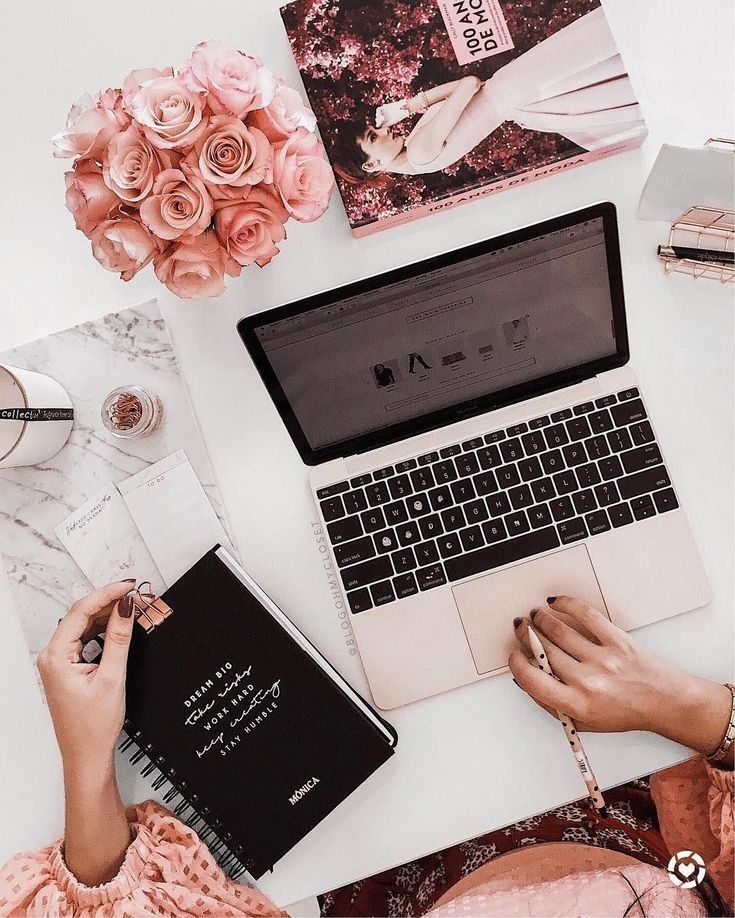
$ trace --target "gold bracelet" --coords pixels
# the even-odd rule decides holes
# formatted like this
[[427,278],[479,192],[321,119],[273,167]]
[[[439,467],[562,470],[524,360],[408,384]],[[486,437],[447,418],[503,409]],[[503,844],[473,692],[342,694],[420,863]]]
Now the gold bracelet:
[[730,751],[735,741],[735,685],[729,683],[725,683],[726,687],[730,690],[732,701],[732,706],[729,723],[721,742],[715,751],[707,756],[707,761],[712,764],[716,764],[724,760]]
[[417,98],[419,99],[420,106],[418,110],[419,113],[425,113],[430,106],[429,100],[427,95],[425,91],[422,91],[417,94]]

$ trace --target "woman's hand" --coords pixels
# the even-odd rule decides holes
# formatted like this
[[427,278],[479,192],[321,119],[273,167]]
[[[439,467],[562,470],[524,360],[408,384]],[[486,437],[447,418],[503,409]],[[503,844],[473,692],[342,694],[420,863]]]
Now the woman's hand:
[[[66,811],[64,854],[68,868],[85,885],[97,885],[113,878],[118,872],[131,838],[125,811],[118,790],[114,766],[114,748],[124,720],[126,664],[134,621],[131,591],[134,580],[112,584],[91,593],[74,604],[60,623],[46,648],[40,653],[37,662],[63,761]],[[100,664],[87,664],[81,659],[83,644],[103,631],[107,632]]]
[[[530,619],[517,619],[514,624],[520,647],[511,654],[509,666],[517,683],[540,705],[555,715],[557,710],[568,714],[581,730],[602,732],[651,731],[679,742],[701,753],[709,754],[717,748],[727,728],[731,707],[731,695],[727,687],[677,670],[636,644],[629,636],[595,608],[573,597],[549,597],[548,604],[530,612]],[[533,626],[545,650],[556,679],[544,674],[535,663],[528,639],[528,624]]]

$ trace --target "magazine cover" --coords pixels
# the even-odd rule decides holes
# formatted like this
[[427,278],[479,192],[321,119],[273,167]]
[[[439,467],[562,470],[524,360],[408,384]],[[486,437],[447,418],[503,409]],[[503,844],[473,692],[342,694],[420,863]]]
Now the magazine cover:
[[280,11],[333,167],[354,235],[363,235],[638,146],[647,135],[642,113],[599,0],[295,0]]

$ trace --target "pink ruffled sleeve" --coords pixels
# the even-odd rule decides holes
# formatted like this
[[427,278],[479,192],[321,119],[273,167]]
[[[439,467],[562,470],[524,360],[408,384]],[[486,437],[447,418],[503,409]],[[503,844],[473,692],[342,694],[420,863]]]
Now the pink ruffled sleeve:
[[64,863],[62,841],[36,852],[19,854],[0,869],[0,916],[47,916],[57,918],[72,916],[115,916],[135,918],[148,915],[241,916],[268,918],[285,914],[264,896],[252,888],[235,883],[222,872],[206,846],[194,832],[174,817],[169,811],[151,800],[131,809],[128,813],[134,837],[117,877],[105,885],[89,887],[79,883]]

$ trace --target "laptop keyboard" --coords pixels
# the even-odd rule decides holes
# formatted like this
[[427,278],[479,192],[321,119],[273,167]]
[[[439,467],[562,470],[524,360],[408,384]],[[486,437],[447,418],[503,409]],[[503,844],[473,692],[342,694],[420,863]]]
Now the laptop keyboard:
[[351,611],[358,613],[617,528],[672,510],[679,506],[638,390],[632,388],[440,449],[316,491]]

